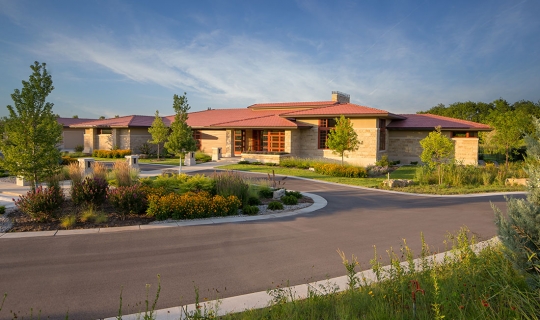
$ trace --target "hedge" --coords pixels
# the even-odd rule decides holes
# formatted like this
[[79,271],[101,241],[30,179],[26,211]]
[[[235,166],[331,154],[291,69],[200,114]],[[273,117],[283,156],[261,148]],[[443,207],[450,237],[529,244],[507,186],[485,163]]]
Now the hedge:
[[97,149],[99,150],[94,150],[92,154],[93,157],[104,158],[123,158],[128,155],[132,155],[131,149],[126,149],[106,150],[101,150]]

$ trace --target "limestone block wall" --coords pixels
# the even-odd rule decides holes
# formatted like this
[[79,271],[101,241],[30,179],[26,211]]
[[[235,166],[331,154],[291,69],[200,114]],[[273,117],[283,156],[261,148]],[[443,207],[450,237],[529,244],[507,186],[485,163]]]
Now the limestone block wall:
[[105,150],[111,150],[113,146],[113,138],[112,134],[100,134],[96,136],[97,138],[97,145],[96,149]]
[[83,152],[88,153],[92,153],[95,148],[95,133],[96,129],[91,128],[87,128],[84,132],[84,148]]
[[212,155],[212,148],[217,147],[222,147],[222,153],[226,153],[225,152],[227,145],[227,130],[198,130],[201,134],[201,151],[207,154]]
[[77,146],[79,145],[83,145],[84,147],[84,135],[85,131],[84,129],[76,128],[63,128],[62,139],[62,143],[61,148],[64,149],[73,149]]
[[455,159],[463,164],[468,165],[478,165],[478,142],[479,142],[478,138],[452,138],[455,144]]
[[140,148],[144,143],[148,142],[152,138],[150,133],[148,132],[148,128],[129,128],[131,129],[126,129],[129,133],[129,145],[124,145],[126,150],[127,149],[131,149],[133,154],[135,154],[139,153]]
[[118,137],[117,140],[117,145],[118,145],[120,149],[130,149],[131,143],[130,129],[117,129],[116,128]]
[[299,152],[301,144],[301,130],[285,130],[285,152],[289,153],[292,156],[299,156],[300,152]]
[[[423,139],[429,134],[429,131],[389,131],[389,141],[388,154],[389,160],[394,161],[399,160],[403,164],[408,164],[413,161],[416,162],[420,162],[420,156],[423,151],[419,141]],[[465,164],[469,164],[476,165],[478,157],[478,138],[451,138],[455,146],[455,159]],[[443,134],[450,138],[452,133],[444,130]]]
[[[358,150],[354,152],[346,152],[344,160],[348,163],[357,165],[366,166],[375,163],[379,155],[378,148],[378,139],[379,131],[377,127],[376,119],[350,119],[361,143]],[[318,148],[318,119],[302,119],[302,121],[314,126],[310,129],[299,131],[299,147],[297,148],[299,157],[314,158],[320,157],[337,160],[341,160],[341,157],[332,153],[332,150]]]

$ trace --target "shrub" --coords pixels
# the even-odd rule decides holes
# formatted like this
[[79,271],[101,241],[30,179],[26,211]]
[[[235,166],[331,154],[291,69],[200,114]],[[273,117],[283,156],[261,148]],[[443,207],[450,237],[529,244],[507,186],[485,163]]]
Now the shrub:
[[187,176],[189,177],[181,186],[180,190],[183,192],[199,192],[203,191],[207,192],[211,194],[215,194],[215,180],[210,178],[206,176],[198,174],[194,176]]
[[147,207],[147,202],[145,190],[140,183],[132,186],[123,186],[113,189],[109,190],[108,195],[109,200],[115,209],[119,211],[122,215],[129,214],[133,213],[138,214],[144,213]]
[[273,191],[270,187],[266,186],[261,186],[259,190],[259,195],[263,198],[264,198],[268,199],[273,197]]
[[278,201],[273,201],[268,204],[268,209],[271,210],[283,210],[284,208],[282,203]]
[[300,192],[296,191],[286,191],[285,194],[287,196],[293,196],[298,199],[302,198],[303,196]]
[[83,181],[79,183],[75,183],[72,185],[71,194],[72,199],[75,204],[97,205],[102,205],[105,201],[107,197],[108,185],[107,181],[103,179],[99,178],[91,177],[86,177]]
[[321,164],[315,164],[314,166],[315,172],[331,176],[340,177],[359,178],[363,178],[367,177],[367,171],[364,167],[346,166],[342,166],[338,164],[330,163],[323,163]]
[[196,151],[198,152],[195,152],[195,160],[201,162],[208,162],[212,160],[212,158],[211,156],[204,153],[200,151]]
[[74,149],[75,152],[79,153],[83,152],[84,148],[84,146],[82,145],[77,145]]
[[47,220],[55,216],[55,211],[60,207],[64,200],[64,196],[62,191],[55,187],[45,188],[41,186],[36,188],[35,192],[30,191],[25,195],[20,196],[19,199],[14,201],[17,208],[23,212],[38,220],[43,221]]
[[78,163],[78,160],[69,156],[62,156],[61,161],[61,165],[69,165],[73,163]]
[[237,163],[239,164],[250,164],[250,162],[246,160],[242,160]]
[[253,205],[246,205],[248,206],[244,206],[244,208],[242,210],[243,214],[248,215],[257,215],[259,211],[259,208],[257,206]]
[[379,166],[384,167],[388,167],[390,164],[389,160],[387,155],[383,155],[377,162],[376,160],[376,165]]
[[80,219],[83,222],[93,222],[98,224],[107,222],[108,218],[107,214],[103,212],[99,211],[96,210],[94,206],[91,205],[81,212]]
[[66,229],[69,229],[76,225],[75,224],[77,219],[75,214],[70,214],[63,216],[60,220],[60,226]]
[[281,201],[286,205],[296,205],[298,202],[298,198],[292,195],[288,195],[290,196],[285,196],[281,198]]
[[249,206],[253,206],[260,205],[261,203],[260,199],[258,197],[254,196],[250,196],[248,199],[247,203]]
[[241,204],[237,197],[233,195],[226,197],[219,195],[213,197],[206,192],[194,193],[188,193],[180,195],[173,192],[163,196],[153,195],[148,195],[148,206],[147,215],[151,216],[155,216],[157,220],[164,220],[169,218],[178,219],[189,219],[204,218],[212,216],[223,216],[236,214]]
[[99,150],[94,150],[92,154],[93,157],[102,158],[123,158],[128,155],[131,155],[132,153],[130,149],[125,149],[105,150],[101,150],[97,149]]
[[0,215],[1,215],[5,214],[6,210],[6,207],[4,205],[0,205]]

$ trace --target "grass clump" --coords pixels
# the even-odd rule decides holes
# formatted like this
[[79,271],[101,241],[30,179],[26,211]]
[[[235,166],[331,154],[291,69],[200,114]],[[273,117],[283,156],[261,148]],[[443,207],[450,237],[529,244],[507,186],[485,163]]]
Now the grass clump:
[[216,194],[224,197],[233,196],[237,197],[241,201],[242,206],[246,204],[248,199],[249,193],[249,186],[241,175],[237,172],[231,171],[219,173],[214,173],[213,178],[215,182],[215,186]]
[[285,194],[287,196],[292,196],[298,199],[302,198],[304,196],[300,193],[302,192],[294,191],[286,191]]
[[268,204],[268,209],[271,210],[284,210],[283,203],[282,203],[278,201],[273,201]]
[[97,224],[99,224],[104,223],[108,221],[108,217],[105,213],[98,210],[93,206],[88,206],[87,208],[82,211],[79,218],[81,222],[93,222]]
[[281,197],[281,201],[286,205],[294,205],[298,204],[298,198],[294,197],[296,196],[291,195],[287,196],[288,195]]
[[243,214],[248,215],[257,215],[259,211],[259,208],[257,206],[253,205],[246,205],[242,210]]
[[62,217],[61,216],[60,222],[60,226],[65,229],[71,229],[72,227],[76,225],[77,217],[75,214],[69,214]]

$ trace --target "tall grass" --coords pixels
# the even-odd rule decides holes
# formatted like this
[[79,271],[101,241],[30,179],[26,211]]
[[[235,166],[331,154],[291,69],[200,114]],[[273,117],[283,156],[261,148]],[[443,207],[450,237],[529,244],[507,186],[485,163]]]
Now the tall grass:
[[113,177],[116,182],[116,186],[131,186],[138,180],[139,174],[139,170],[131,168],[126,161],[118,161],[114,163],[113,168],[111,173]]
[[231,171],[213,173],[213,178],[215,182],[215,186],[216,194],[222,196],[226,198],[232,195],[236,196],[239,199],[243,206],[246,204],[249,197],[249,186],[245,179],[237,172]]
[[72,185],[81,183],[84,177],[83,172],[78,162],[76,163],[72,163],[67,166],[68,170],[68,174],[70,179],[72,183]]
[[104,179],[102,180],[107,180],[108,170],[106,166],[102,163],[100,162],[94,162],[92,166],[92,171],[93,169],[92,176],[95,178]]

